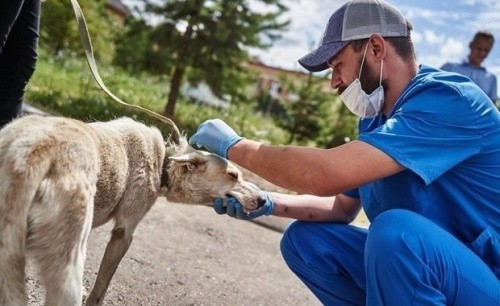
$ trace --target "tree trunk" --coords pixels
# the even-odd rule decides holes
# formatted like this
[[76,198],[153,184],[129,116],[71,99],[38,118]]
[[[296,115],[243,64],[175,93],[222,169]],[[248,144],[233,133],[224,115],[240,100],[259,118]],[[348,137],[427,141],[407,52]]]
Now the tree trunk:
[[178,96],[179,91],[183,77],[184,76],[185,68],[178,66],[176,66],[173,74],[170,87],[170,91],[168,96],[168,100],[164,110],[166,116],[169,117],[173,117],[176,103]]
[[186,64],[187,64],[185,59],[188,57],[188,52],[190,45],[191,41],[191,37],[193,33],[193,17],[191,17],[190,21],[184,33],[181,47],[178,53],[177,62],[178,63],[174,69],[174,71],[171,82],[167,103],[164,110],[166,116],[170,117],[174,116],[175,107],[177,100],[179,91],[185,71]]

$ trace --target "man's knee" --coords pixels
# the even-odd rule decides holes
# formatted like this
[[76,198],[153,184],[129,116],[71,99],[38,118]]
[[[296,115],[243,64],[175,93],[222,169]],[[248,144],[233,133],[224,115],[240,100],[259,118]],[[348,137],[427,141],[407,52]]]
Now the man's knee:
[[398,250],[413,248],[413,244],[418,244],[422,242],[422,236],[426,234],[423,228],[425,224],[431,221],[413,212],[402,209],[393,209],[384,212],[375,218],[371,224],[366,245],[366,251],[368,256],[378,254],[382,258],[389,259],[389,257],[398,255]]
[[314,222],[294,221],[286,229],[281,240],[280,247],[284,258],[288,262],[289,256],[295,259],[300,258],[307,261],[318,256],[318,254],[343,253],[337,251],[340,249],[349,252],[354,250],[362,254],[366,238],[366,229],[344,224]]
[[280,249],[284,259],[288,262],[288,255],[297,253],[295,246],[295,241],[302,239],[298,236],[301,236],[303,232],[302,228],[304,227],[304,222],[299,221],[295,221],[288,225],[283,234],[280,244]]

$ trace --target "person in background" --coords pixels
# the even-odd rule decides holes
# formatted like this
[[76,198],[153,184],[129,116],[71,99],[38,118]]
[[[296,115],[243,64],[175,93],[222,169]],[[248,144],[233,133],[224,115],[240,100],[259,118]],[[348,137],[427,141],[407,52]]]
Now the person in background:
[[470,52],[467,57],[467,58],[460,62],[454,63],[449,62],[444,64],[441,68],[443,70],[454,72],[467,76],[477,84],[488,96],[495,103],[497,99],[497,80],[495,75],[487,71],[487,69],[481,65],[487,57],[492,49],[494,44],[494,37],[490,32],[484,31],[477,31],[469,45]]
[[[332,69],[331,88],[337,89],[344,104],[360,118],[358,139],[330,149],[307,147],[269,145],[242,137],[220,119],[211,119],[201,124],[189,140],[191,144],[205,148],[240,165],[277,185],[297,193],[285,194],[261,191],[266,200],[259,209],[246,212],[237,200],[229,196],[214,200],[215,212],[247,221],[267,214],[297,219],[286,228],[281,241],[281,252],[288,266],[312,291],[324,305],[500,305],[500,112],[468,77],[422,65],[418,67],[410,34],[412,26],[396,8],[382,0],[352,0],[340,7],[330,18],[319,47],[298,61],[302,66],[313,72]],[[371,223],[368,229],[350,225],[362,207]]]
[[15,118],[21,113],[23,100],[24,91],[34,71],[37,59],[37,53],[39,32],[40,14],[40,0],[2,0],[0,3],[0,128]]

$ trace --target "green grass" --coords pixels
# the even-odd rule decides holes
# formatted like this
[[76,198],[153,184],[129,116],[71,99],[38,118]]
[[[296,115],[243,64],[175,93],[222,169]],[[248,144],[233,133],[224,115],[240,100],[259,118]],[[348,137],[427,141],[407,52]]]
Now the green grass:
[[[102,91],[92,77],[86,61],[82,58],[67,57],[61,58],[50,56],[42,50],[37,65],[35,72],[26,90],[26,100],[34,106],[50,113],[75,118],[86,121],[107,120],[123,116],[128,116],[145,123],[157,125],[160,129],[169,131],[169,127],[162,127],[160,122],[149,115],[138,110],[122,106],[115,102]],[[180,129],[189,135],[193,133],[198,125],[206,119],[215,118],[221,118],[243,136],[269,143],[281,144],[289,138],[288,133],[274,124],[273,120],[256,113],[254,103],[246,105],[232,105],[227,109],[217,109],[181,98],[177,101],[174,120],[178,123]],[[99,71],[106,86],[118,97],[128,103],[139,105],[156,112],[161,113],[166,103],[169,89],[168,77],[159,77],[146,74],[138,75],[131,75],[125,71],[110,66],[100,65]]]

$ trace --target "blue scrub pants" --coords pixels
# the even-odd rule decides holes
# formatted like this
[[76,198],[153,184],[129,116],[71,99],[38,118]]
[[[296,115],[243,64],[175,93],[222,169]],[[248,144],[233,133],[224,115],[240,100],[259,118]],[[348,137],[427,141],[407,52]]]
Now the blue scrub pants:
[[396,306],[409,305],[500,305],[500,281],[488,266],[474,253],[449,233],[426,218],[407,210],[395,209],[380,214],[372,223],[369,230],[343,224],[306,222],[296,221],[287,228],[281,242],[281,251],[286,262],[291,269],[317,297],[324,305],[392,305]]

